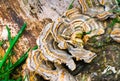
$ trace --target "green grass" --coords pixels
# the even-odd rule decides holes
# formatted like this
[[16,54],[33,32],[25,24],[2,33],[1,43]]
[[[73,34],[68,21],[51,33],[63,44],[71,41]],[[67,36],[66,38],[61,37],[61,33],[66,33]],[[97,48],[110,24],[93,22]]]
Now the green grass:
[[120,20],[118,18],[114,18],[109,25],[110,29],[111,28],[117,23],[120,23]]
[[[109,11],[111,12],[114,12],[116,14],[120,14],[120,0],[116,0],[118,5],[119,6],[115,9]],[[110,28],[112,28],[116,23],[120,23],[120,21],[118,17],[117,17],[113,19],[109,25]]]
[[[8,65],[8,70],[4,71],[1,75],[0,73],[0,77],[2,77],[6,76],[6,75],[11,73],[13,70],[15,68],[23,62],[24,62],[27,57],[28,57],[28,53],[30,49],[30,47],[27,52],[20,57],[20,59],[18,59],[16,63],[11,65],[11,67],[9,63]],[[10,67],[9,68],[9,66],[10,66]]]
[[[2,68],[2,65],[5,63],[8,56],[15,44],[18,40],[22,33],[25,29],[26,27],[26,22],[22,27],[18,33],[14,38],[10,44],[10,46],[6,52],[3,58],[0,62],[0,68]],[[8,36],[9,38],[9,35]]]
[[38,49],[38,46],[37,45],[33,47],[32,50],[34,50]]
[[8,38],[10,45],[12,43],[12,39],[10,30],[8,26],[6,26],[6,28],[8,32]]
[[120,0],[116,0],[117,2],[118,7],[114,9],[109,11],[109,12],[113,12],[119,14],[120,14]]
[[[11,61],[12,58],[10,57],[14,54],[13,49],[13,48],[16,43],[22,34],[26,27],[26,23],[24,23],[24,24],[16,36],[13,38],[11,36],[10,30],[8,26],[6,26],[6,28],[8,32],[8,40],[10,45],[7,50],[6,53],[5,53],[3,58],[1,59],[0,60],[0,81],[22,81],[22,78],[20,77],[16,80],[12,80],[10,79],[10,75],[15,68],[19,66],[19,65],[25,61],[28,56],[28,53],[30,49],[28,49],[28,51],[19,58],[21,59],[19,59],[13,64]],[[5,43],[3,41],[0,41],[0,46],[1,46]]]
[[68,10],[73,8],[73,4],[75,0],[72,0],[68,8]]
[[4,40],[0,41],[0,45],[1,47],[4,43]]
[[117,0],[119,7],[120,5],[120,0]]

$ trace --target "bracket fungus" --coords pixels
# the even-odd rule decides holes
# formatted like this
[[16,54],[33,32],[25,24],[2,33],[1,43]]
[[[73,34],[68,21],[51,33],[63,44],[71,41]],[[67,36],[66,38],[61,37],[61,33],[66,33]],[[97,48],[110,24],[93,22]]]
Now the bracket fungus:
[[120,24],[118,23],[116,23],[110,35],[113,39],[114,40],[119,43],[120,43]]
[[[92,2],[85,2],[85,0],[79,0],[80,6],[81,4],[81,9],[79,8],[73,8],[69,10],[68,10],[62,15],[63,16],[56,21],[48,24],[47,24],[40,33],[40,34],[37,40],[38,49],[31,52],[30,51],[29,57],[27,63],[29,69],[36,72],[44,77],[44,79],[52,81],[76,81],[76,79],[64,68],[63,68],[62,64],[64,64],[72,71],[73,71],[77,68],[76,65],[75,61],[79,61],[82,60],[87,63],[90,63],[97,55],[93,52],[84,48],[84,45],[89,39],[90,38],[96,35],[101,35],[105,33],[105,27],[103,22],[100,21],[103,20],[104,20],[108,18],[108,17],[113,18],[111,17],[116,16],[111,12],[107,12],[112,8],[114,8],[115,1],[114,3],[110,2],[113,0],[108,1],[106,0],[95,0]],[[51,64],[46,63],[48,62],[51,62]],[[114,36],[112,35],[111,35],[112,37]]]
[[117,4],[116,0],[79,0],[80,5],[82,13],[85,14],[90,15],[92,17],[96,17],[101,20],[104,20],[108,18],[114,18],[115,16],[116,15],[112,12],[109,11],[113,9],[114,9],[118,6],[115,4]]
[[44,56],[42,55],[41,51],[37,50],[35,50],[31,52],[33,54],[30,54],[28,61],[28,68],[33,71],[35,71],[42,76],[43,76],[44,79],[52,81],[76,81],[76,80],[72,75],[68,73],[68,71],[61,66],[62,65],[52,63],[51,61],[49,64],[49,61],[43,60]]

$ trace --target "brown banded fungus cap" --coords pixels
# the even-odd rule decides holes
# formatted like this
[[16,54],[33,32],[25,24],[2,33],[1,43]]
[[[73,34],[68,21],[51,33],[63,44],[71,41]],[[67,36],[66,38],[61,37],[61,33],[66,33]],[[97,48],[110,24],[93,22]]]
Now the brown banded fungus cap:
[[[74,8],[66,11],[61,18],[60,18],[56,21],[53,22],[46,25],[40,33],[40,34],[37,40],[38,49],[31,52],[31,54],[29,54],[29,57],[27,63],[29,69],[33,71],[36,71],[38,74],[43,76],[46,80],[55,81],[76,81],[76,79],[66,70],[62,67],[62,64],[66,64],[66,65],[69,69],[73,71],[74,70],[77,68],[74,60],[73,59],[74,57],[76,61],[82,60],[87,63],[90,63],[96,56],[97,55],[93,52],[84,48],[84,45],[89,39],[90,38],[96,35],[100,35],[104,34],[105,30],[104,23],[99,20],[104,20],[110,17],[111,18],[115,16],[112,12],[109,12],[110,9],[114,7],[115,2],[109,2],[114,0],[108,0],[110,1],[104,0],[93,0],[93,2],[89,2],[89,5],[88,4],[85,0],[79,0],[81,7],[82,8]],[[111,37],[115,38],[114,35],[114,33],[112,31],[111,36]],[[51,62],[49,65],[48,62]],[[53,66],[55,67],[53,70]],[[114,31],[116,29],[112,30]]]
[[[51,23],[50,23],[44,28],[40,34],[39,38],[38,36],[37,45],[38,45],[41,52],[46,59],[52,62],[56,63],[61,64],[63,63],[67,65],[70,70],[75,70],[76,68],[76,64],[74,62],[73,57],[77,59],[75,60],[83,60],[88,63],[96,56],[96,54],[90,51],[83,48],[84,43],[88,41],[86,40],[89,40],[89,38],[95,35],[100,35],[104,33],[104,28],[100,22],[88,16],[80,14],[80,10],[75,8],[74,8],[70,10],[69,10],[65,13],[65,17],[58,20],[58,21]],[[90,32],[90,34],[88,34],[84,35],[83,32],[88,33],[86,32]]]
[[104,20],[108,18],[115,18],[115,14],[112,12],[110,11],[116,8],[117,7],[116,3],[117,5],[117,1],[115,0],[88,0],[90,1],[86,0],[79,0],[80,5],[82,13],[82,14],[86,14],[91,16],[92,17],[96,17],[100,20]]
[[32,53],[28,55],[30,56],[29,57],[27,61],[27,65],[29,69],[29,70],[34,71],[38,74],[42,76],[45,80],[56,81],[77,81],[72,75],[68,73],[68,71],[61,66],[62,65],[51,63],[53,62],[47,61],[43,58],[45,58],[40,51],[41,50],[35,50],[29,53]]
[[119,43],[120,43],[120,24],[118,23],[116,23],[115,26],[114,26],[112,31],[110,35],[112,38],[114,40]]

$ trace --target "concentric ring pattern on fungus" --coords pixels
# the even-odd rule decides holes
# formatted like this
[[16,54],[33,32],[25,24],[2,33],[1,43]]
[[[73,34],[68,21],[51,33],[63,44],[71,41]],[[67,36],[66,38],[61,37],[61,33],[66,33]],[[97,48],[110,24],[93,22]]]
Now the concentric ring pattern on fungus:
[[[106,26],[104,25],[104,21],[109,18],[113,18],[117,15],[109,11],[117,7],[116,2],[113,0],[79,0],[80,6],[79,8],[73,8],[69,10],[66,11],[57,21],[53,21],[53,22],[46,25],[40,33],[40,34],[37,40],[38,49],[31,52],[30,51],[29,57],[27,61],[27,65],[30,70],[36,72],[47,80],[54,81],[77,81],[74,76],[69,73],[62,65],[63,64],[65,64],[68,68],[68,69],[72,71],[76,69],[77,68],[76,65],[75,60],[78,61],[82,60],[87,63],[89,63],[97,56],[96,53],[93,52],[84,48],[84,44],[92,37],[96,35],[101,35],[105,33],[105,30]],[[117,26],[113,31],[112,31],[110,36],[115,40],[119,42],[120,42],[117,37],[115,36],[119,34],[114,33],[115,31],[120,30]]]

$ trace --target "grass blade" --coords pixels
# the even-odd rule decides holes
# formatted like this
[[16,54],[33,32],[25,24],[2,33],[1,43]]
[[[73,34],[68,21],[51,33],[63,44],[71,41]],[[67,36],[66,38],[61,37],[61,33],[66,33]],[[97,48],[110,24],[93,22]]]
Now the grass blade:
[[120,0],[117,0],[119,7],[120,5]]
[[30,47],[27,51],[26,53],[25,51],[25,55],[24,53],[19,60],[14,64],[11,66],[13,67],[11,67],[6,71],[5,72],[0,74],[0,77],[5,76],[6,76],[6,75],[11,73],[13,69],[20,65],[21,63],[25,61],[28,56],[28,52],[30,51]]
[[116,23],[120,23],[120,19],[119,21],[118,18],[115,18],[115,20],[114,18],[109,26],[111,29]]
[[0,45],[1,47],[4,43],[3,39],[1,42],[0,40]]
[[10,46],[6,52],[1,62],[0,63],[0,68],[1,68],[3,64],[6,60],[13,47],[18,40],[22,33],[25,29],[26,27],[26,23],[24,23],[24,24],[18,33],[15,37],[10,45]]
[[10,30],[8,26],[6,26],[6,27],[8,34],[8,38],[10,45],[12,41],[11,42],[12,37],[11,39],[11,34]]
[[73,8],[73,4],[75,0],[72,0],[68,8],[68,10]]
[[33,47],[32,50],[34,50],[38,49],[38,46],[37,45]]

